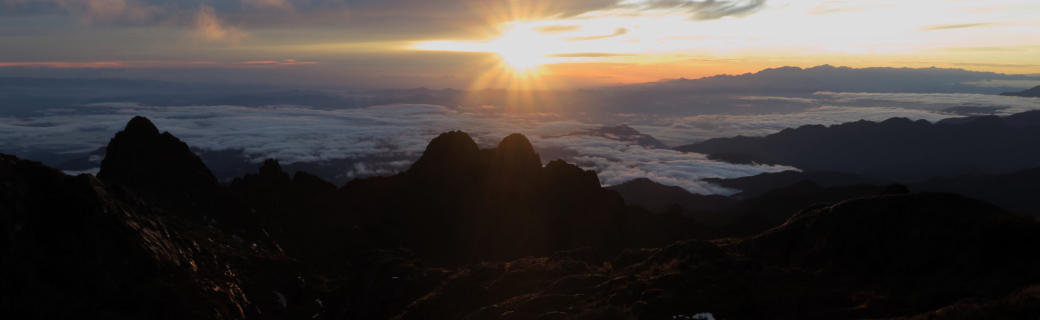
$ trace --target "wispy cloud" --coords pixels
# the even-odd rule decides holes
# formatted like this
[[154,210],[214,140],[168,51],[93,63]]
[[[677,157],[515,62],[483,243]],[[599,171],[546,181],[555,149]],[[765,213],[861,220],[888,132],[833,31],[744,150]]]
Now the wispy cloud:
[[208,42],[220,42],[234,44],[238,44],[247,34],[235,27],[225,25],[223,21],[217,17],[213,7],[206,5],[201,5],[197,12],[195,13],[192,33],[195,39]]
[[566,40],[571,41],[579,41],[596,40],[609,38],[616,37],[624,35],[628,33],[628,29],[624,28],[617,28],[613,33],[604,35],[587,36],[567,38]]
[[818,15],[838,13],[855,12],[881,8],[887,7],[891,5],[877,4],[864,4],[859,2],[847,1],[824,1],[824,2],[810,10],[809,13],[814,15]]
[[986,27],[996,25],[995,23],[964,23],[962,24],[946,24],[926,26],[920,28],[919,30],[924,31],[937,31],[941,30],[964,29],[973,28]]
[[293,10],[295,6],[288,0],[242,0],[243,5],[258,8],[269,9]]
[[708,20],[717,19],[729,16],[741,16],[753,13],[763,7],[767,1],[764,0],[650,0],[644,2],[641,6],[644,10],[649,9],[682,9],[688,12],[693,20]]
[[160,12],[160,8],[150,4],[132,0],[0,0],[0,5],[10,10],[16,10],[23,7],[28,7],[30,11],[39,11],[49,8],[79,16],[89,21],[110,22],[136,22],[147,21]]
[[546,26],[540,26],[534,29],[539,33],[548,34],[561,33],[577,31],[581,29],[581,26],[575,25],[550,25]]
[[283,60],[260,60],[224,62],[218,61],[11,61],[5,62],[0,60],[0,68],[20,67],[29,68],[81,69],[127,69],[131,68],[146,69],[191,68],[232,68],[237,69],[286,67],[314,65],[319,63],[314,61],[300,61],[293,59],[285,59]]
[[613,53],[595,52],[581,52],[577,53],[565,53],[548,55],[548,57],[573,58],[585,58],[608,57],[627,56],[631,56],[632,54]]

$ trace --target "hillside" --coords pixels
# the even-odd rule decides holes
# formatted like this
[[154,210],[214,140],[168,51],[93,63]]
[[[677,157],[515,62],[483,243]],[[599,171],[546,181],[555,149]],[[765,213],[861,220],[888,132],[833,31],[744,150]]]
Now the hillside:
[[704,153],[717,160],[742,163],[752,162],[790,165],[807,171],[836,171],[900,181],[912,181],[938,176],[958,175],[967,173],[982,174],[998,173],[1040,167],[1040,150],[1034,147],[1040,144],[1040,111],[1031,111],[1006,117],[987,116],[945,120],[935,123],[894,118],[880,122],[860,121],[830,126],[809,125],[783,131],[763,137],[742,137],[712,139],[699,143],[677,147],[680,151]]

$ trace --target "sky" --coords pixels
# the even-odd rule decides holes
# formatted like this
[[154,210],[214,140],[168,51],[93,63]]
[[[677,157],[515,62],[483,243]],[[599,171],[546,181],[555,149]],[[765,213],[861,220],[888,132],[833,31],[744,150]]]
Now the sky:
[[562,89],[751,72],[770,67],[830,64],[855,67],[944,67],[1017,74],[1040,74],[1040,2],[1033,0],[898,0],[843,1],[821,0],[409,0],[224,0],[220,1],[94,0],[0,0],[0,76],[111,77],[187,81],[343,86],[367,88],[481,88]]

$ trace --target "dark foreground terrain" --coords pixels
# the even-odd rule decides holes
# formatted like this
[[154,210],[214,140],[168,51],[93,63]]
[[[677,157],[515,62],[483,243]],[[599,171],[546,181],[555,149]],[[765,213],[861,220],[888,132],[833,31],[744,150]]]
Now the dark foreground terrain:
[[495,149],[480,149],[465,132],[448,132],[434,139],[409,170],[394,176],[353,180],[340,188],[305,172],[285,173],[275,160],[266,161],[259,171],[222,185],[187,145],[138,116],[109,142],[99,175],[69,176],[36,162],[0,154],[0,313],[13,318],[300,319],[693,319],[832,319],[857,318],[970,319],[1038,319],[1040,312],[1040,225],[1033,217],[952,193],[912,193],[904,186],[827,173],[806,179],[777,176],[755,178],[764,185],[734,197],[694,196],[645,180],[604,190],[595,174],[559,160],[544,165],[524,135],[508,135]]

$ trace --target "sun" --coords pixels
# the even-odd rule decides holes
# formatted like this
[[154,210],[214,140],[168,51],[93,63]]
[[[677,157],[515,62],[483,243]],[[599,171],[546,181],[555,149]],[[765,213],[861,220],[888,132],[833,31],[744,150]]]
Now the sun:
[[510,68],[515,72],[529,72],[533,71],[539,67],[550,62],[550,57],[554,44],[543,36],[529,29],[511,28],[503,33],[502,36],[488,43],[488,50],[498,55],[504,64]]

